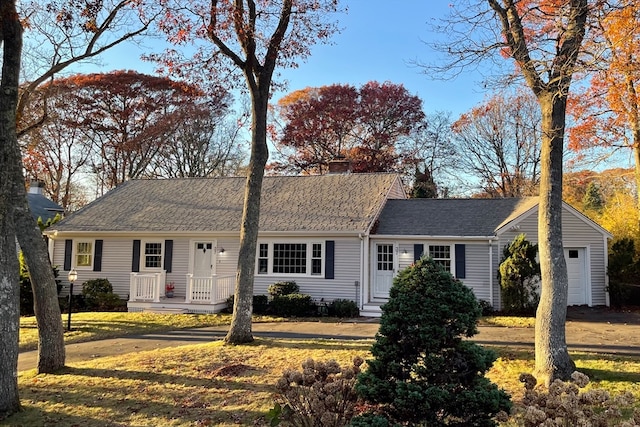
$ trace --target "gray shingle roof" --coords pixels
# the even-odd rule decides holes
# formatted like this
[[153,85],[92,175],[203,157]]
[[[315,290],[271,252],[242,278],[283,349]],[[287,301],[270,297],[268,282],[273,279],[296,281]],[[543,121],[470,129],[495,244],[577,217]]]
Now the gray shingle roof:
[[43,222],[47,223],[47,219],[54,218],[57,213],[62,214],[64,211],[62,207],[41,194],[27,193],[27,198],[30,210],[34,219],[42,218]]
[[[82,231],[198,232],[202,231],[239,232],[243,203],[245,178],[208,178],[141,180],[128,181],[75,213],[71,214],[52,228],[61,232]],[[263,184],[260,224],[260,231],[365,232],[377,214],[390,188],[400,180],[395,174],[348,174],[342,175],[265,177]]]
[[527,198],[479,199],[423,199],[389,200],[385,206],[381,214],[375,230],[375,234],[384,235],[457,236],[469,237],[492,236],[500,228],[535,206],[538,202],[538,198],[534,197]]

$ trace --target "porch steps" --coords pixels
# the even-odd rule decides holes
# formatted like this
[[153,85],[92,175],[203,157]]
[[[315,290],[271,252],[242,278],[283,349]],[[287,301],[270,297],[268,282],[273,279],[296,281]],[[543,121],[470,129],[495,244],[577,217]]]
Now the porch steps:
[[189,311],[185,309],[177,308],[155,307],[151,307],[153,308],[146,308],[142,311],[146,313],[163,314],[185,314],[189,313]]
[[369,303],[364,305],[362,309],[360,311],[360,316],[377,318],[381,317],[382,311],[381,313],[381,308],[380,308],[382,304],[376,303]]

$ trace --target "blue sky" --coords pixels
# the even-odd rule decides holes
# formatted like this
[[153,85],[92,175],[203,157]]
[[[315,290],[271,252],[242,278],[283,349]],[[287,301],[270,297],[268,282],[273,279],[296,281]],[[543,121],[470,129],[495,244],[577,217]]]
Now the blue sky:
[[[296,69],[279,70],[288,83],[288,92],[310,86],[314,87],[338,83],[359,86],[369,81],[390,82],[404,85],[412,94],[417,95],[423,100],[425,112],[448,111],[455,118],[481,102],[486,94],[481,91],[481,76],[472,70],[453,80],[445,81],[431,78],[412,62],[430,62],[438,55],[425,42],[439,36],[432,34],[430,24],[446,16],[449,9],[449,2],[438,0],[352,0],[343,2],[349,9],[347,14],[338,15],[339,25],[344,30],[332,38],[333,45],[314,45],[310,57]],[[145,51],[137,46],[127,45],[114,49],[103,57],[101,66],[82,66],[82,72],[103,72],[119,69],[133,69],[152,74],[154,65],[139,60],[139,55]],[[275,102],[285,93],[275,93]]]

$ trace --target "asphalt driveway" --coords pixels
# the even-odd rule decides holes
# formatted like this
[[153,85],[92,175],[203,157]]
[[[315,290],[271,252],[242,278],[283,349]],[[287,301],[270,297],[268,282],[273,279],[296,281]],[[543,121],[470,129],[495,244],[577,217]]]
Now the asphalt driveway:
[[[616,311],[605,308],[589,308],[573,307],[568,310],[566,329],[567,344],[570,351],[584,351],[607,354],[626,355],[640,357],[640,312]],[[206,342],[221,339],[226,333],[228,326],[217,326],[124,337],[112,339],[66,345],[67,364],[109,356],[124,355],[128,353]],[[359,319],[335,323],[319,322],[289,322],[257,323],[253,325],[254,336],[297,339],[337,339],[350,340],[373,339],[379,327],[377,319]],[[534,328],[512,328],[492,326],[482,326],[472,339],[481,345],[518,348],[534,348]],[[37,351],[30,351],[19,354],[18,371],[36,368]]]

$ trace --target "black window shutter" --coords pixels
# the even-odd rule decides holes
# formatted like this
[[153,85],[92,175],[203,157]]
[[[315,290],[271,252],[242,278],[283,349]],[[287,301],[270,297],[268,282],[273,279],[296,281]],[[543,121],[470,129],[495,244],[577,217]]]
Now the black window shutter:
[[103,240],[95,240],[94,253],[93,271],[101,271],[102,258],[103,244]]
[[335,241],[325,241],[325,279],[335,279]]
[[418,261],[421,257],[424,252],[424,245],[422,244],[414,244],[414,262]]
[[71,270],[72,262],[72,258],[73,242],[70,238],[65,240],[64,262],[64,271],[69,271]]
[[139,272],[140,270],[140,249],[141,241],[139,240],[133,240],[133,246],[132,267],[132,272]]
[[172,269],[172,256],[173,244],[173,240],[165,240],[164,266],[164,270],[168,273],[171,273]]
[[465,244],[455,244],[455,275],[457,279],[462,279],[466,277],[466,269],[465,248]]

